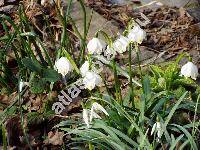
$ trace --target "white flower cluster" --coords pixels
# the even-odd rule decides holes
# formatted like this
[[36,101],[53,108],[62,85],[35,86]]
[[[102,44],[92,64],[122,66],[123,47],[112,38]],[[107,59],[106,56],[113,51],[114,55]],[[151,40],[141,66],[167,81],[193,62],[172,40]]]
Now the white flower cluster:
[[[145,31],[140,28],[139,25],[135,25],[133,29],[131,29],[127,37],[120,35],[118,39],[113,42],[112,46],[107,45],[109,46],[106,47],[106,43],[102,40],[97,38],[94,38],[88,42],[87,47],[89,55],[90,54],[95,54],[100,55],[103,51],[106,56],[108,60],[108,61],[113,58],[116,54],[116,53],[120,53],[120,54],[125,52],[127,47],[128,46],[130,42],[135,42],[139,44],[141,44],[146,35]],[[100,76],[99,77],[98,72],[93,71],[89,70],[89,63],[87,60],[82,66],[80,69],[82,77],[83,77],[83,82],[86,88],[90,90],[94,89],[95,87],[101,85],[102,80]],[[105,47],[106,49],[104,52]],[[112,56],[112,57],[109,56],[113,55]]]
[[[120,35],[118,39],[116,39],[110,47],[109,44],[106,48],[106,44],[103,40],[96,38],[94,38],[88,42],[87,47],[88,51],[90,55],[99,55],[103,52],[106,56],[107,60],[109,61],[118,53],[122,54],[121,53],[125,52],[127,47],[130,42],[135,42],[139,44],[141,44],[141,43],[146,36],[146,33],[138,26],[140,25],[136,25],[133,29],[131,29],[127,37]],[[102,68],[99,69],[101,70],[97,70],[94,65],[97,64],[102,65],[100,61],[95,62],[91,62],[91,66],[88,61],[84,61],[86,62],[81,66],[80,71],[82,78],[82,83],[79,83],[85,86],[81,86],[80,85],[78,89],[75,85],[69,89],[68,88],[68,93],[71,94],[71,97],[67,95],[64,91],[60,91],[63,95],[64,96],[59,95],[58,98],[59,98],[59,102],[54,103],[52,107],[53,110],[55,110],[56,114],[60,114],[64,109],[65,108],[63,104],[67,106],[68,105],[72,102],[72,98],[76,98],[81,91],[79,90],[85,88],[91,90],[95,88],[97,86],[101,86],[102,84],[102,79],[99,74],[100,73]],[[73,67],[69,60],[65,57],[62,57],[56,61],[54,66],[55,70],[62,75],[63,79],[64,79],[67,74],[73,70]],[[108,114],[105,110],[101,105],[97,103],[93,103],[91,110],[89,111],[89,110],[84,109],[83,112],[83,116],[84,120],[89,128],[89,124],[92,120],[92,118],[101,118],[95,112],[95,110],[99,110],[103,111],[107,116]],[[87,117],[89,113],[90,112],[90,119]],[[65,97],[67,100],[69,101],[65,101]]]
[[[104,53],[106,54],[110,54],[115,55],[117,53],[121,54],[125,52],[127,47],[128,46],[130,42],[134,42],[139,44],[143,43],[142,42],[146,37],[146,32],[142,29],[141,29],[139,25],[136,24],[129,32],[127,36],[127,37],[120,35],[119,38],[114,41],[112,47],[108,46],[107,47]],[[87,47],[89,54],[101,54],[105,48],[106,47],[106,43],[100,39],[96,38],[92,38],[94,39],[90,40],[87,46]]]
[[97,72],[93,72],[95,71],[89,69],[89,63],[90,62],[86,61],[85,62],[81,67],[80,69],[82,77],[83,77],[83,83],[87,89],[91,90],[95,88],[95,86],[100,86],[102,82],[102,80],[100,76]]
[[88,128],[89,128],[91,123],[94,117],[95,118],[101,119],[101,117],[95,112],[98,111],[102,111],[105,115],[109,116],[109,115],[105,109],[102,107],[104,106],[102,106],[96,102],[95,101],[92,105],[91,110],[85,109],[83,109],[83,119]]
[[[94,38],[88,42],[87,47],[89,54],[95,54],[99,55],[103,52],[108,56],[114,56],[111,58],[112,57],[107,57],[109,60],[113,58],[116,54],[116,53],[120,53],[120,54],[125,52],[127,47],[130,42],[135,42],[139,44],[141,44],[144,39],[146,36],[146,35],[145,31],[140,28],[139,25],[135,25],[129,32],[128,36],[127,37],[120,35],[118,39],[117,39],[113,42],[112,46],[108,46],[106,48],[106,43],[102,40],[97,38]],[[88,69],[90,68],[89,63],[87,60],[81,67],[80,69],[82,77],[83,77],[83,83],[87,89],[91,90],[95,88],[95,86],[97,86],[101,85],[102,81],[102,80],[99,74],[92,69],[93,70]],[[63,78],[65,78],[66,74],[67,74],[74,69],[73,68],[69,60],[65,57],[62,57],[56,61],[54,67],[58,72],[58,73],[62,74]],[[104,52],[105,47],[106,49]]]
[[[95,86],[100,86],[100,85],[102,81],[101,77],[97,74],[99,73],[94,72],[94,68],[93,70],[89,70],[89,62],[87,61],[81,66],[80,71],[83,78],[83,83],[87,89],[91,90],[95,88]],[[54,67],[58,72],[59,73],[63,76],[63,79],[71,70],[72,72],[73,68],[69,60],[65,57],[62,57],[56,61]]]

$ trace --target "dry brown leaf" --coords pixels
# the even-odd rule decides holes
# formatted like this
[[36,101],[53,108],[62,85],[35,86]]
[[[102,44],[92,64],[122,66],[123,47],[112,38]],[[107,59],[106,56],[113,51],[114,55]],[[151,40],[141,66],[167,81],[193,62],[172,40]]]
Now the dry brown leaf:
[[54,132],[50,131],[48,134],[48,138],[44,141],[45,144],[60,145],[64,144],[63,143],[63,140],[64,132],[60,132],[58,131]]
[[10,95],[0,95],[0,102],[4,104],[9,105],[13,102],[14,102],[15,98],[16,97],[18,93],[16,92],[14,92]]

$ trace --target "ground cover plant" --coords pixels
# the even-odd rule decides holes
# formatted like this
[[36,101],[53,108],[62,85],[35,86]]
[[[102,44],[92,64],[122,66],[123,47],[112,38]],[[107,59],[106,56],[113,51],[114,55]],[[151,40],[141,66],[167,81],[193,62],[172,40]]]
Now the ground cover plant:
[[[62,8],[59,1],[40,1],[47,12],[38,7],[39,16],[43,22],[42,26],[30,19],[30,14],[26,12],[32,5],[37,8],[38,4],[32,1],[19,4],[18,10],[14,17],[4,14],[0,14],[0,22],[3,32],[0,38],[0,88],[2,103],[0,100],[0,120],[1,134],[0,143],[3,149],[42,149],[46,148],[55,149],[114,149],[118,150],[135,149],[199,149],[199,116],[200,111],[199,104],[200,94],[198,66],[188,52],[183,52],[174,59],[163,63],[143,65],[141,59],[142,54],[141,47],[142,43],[148,44],[148,34],[133,18],[129,19],[122,33],[117,35],[110,35],[102,30],[97,30],[95,34],[91,39],[87,38],[92,18],[92,14],[88,16],[86,12],[85,2],[80,0],[76,3],[81,7],[83,18],[83,32],[80,32],[74,19],[71,15],[73,0],[68,0],[66,7]],[[136,58],[136,64],[133,64],[133,54]],[[185,64],[181,64],[182,60],[186,60]],[[125,61],[123,56],[127,56]]]

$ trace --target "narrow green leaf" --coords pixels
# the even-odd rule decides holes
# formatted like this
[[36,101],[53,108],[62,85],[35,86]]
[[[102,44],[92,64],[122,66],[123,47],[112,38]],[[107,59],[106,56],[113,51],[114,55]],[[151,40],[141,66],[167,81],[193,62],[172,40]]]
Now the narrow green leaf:
[[22,62],[24,65],[26,67],[32,71],[34,71],[40,73],[41,73],[42,67],[39,63],[39,62],[33,60],[29,58],[24,58],[23,57]]
[[182,133],[171,145],[169,150],[174,150],[179,141],[183,138],[184,135]]
[[115,131],[115,135],[116,134],[127,142],[129,143],[136,148],[138,148],[139,145],[125,134],[122,132],[114,128],[110,127],[107,128],[110,128],[114,133]]
[[180,98],[171,110],[165,121],[164,126],[166,128],[168,124],[174,113],[180,104],[184,99],[188,92],[185,92]]
[[80,72],[75,62],[67,51],[67,49],[66,51],[63,47],[63,51],[67,58],[70,62],[77,73],[78,74],[80,74]]
[[181,130],[187,137],[190,143],[192,148],[194,149],[192,150],[198,150],[198,148],[195,142],[193,137],[191,135],[186,129],[179,125],[175,124],[170,124],[174,126],[175,126]]

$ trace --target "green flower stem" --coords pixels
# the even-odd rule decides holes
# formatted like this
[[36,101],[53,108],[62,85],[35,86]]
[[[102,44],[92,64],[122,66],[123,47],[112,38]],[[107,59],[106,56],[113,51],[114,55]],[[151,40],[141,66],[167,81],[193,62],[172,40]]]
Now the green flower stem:
[[80,3],[82,11],[83,11],[83,20],[84,28],[83,33],[84,31],[83,35],[83,39],[81,41],[81,49],[80,60],[81,58],[80,62],[81,64],[84,60],[84,57],[86,45],[86,39],[88,31],[87,24],[87,18],[85,6],[83,0],[79,0],[78,2]]
[[49,64],[52,69],[53,69],[53,63],[49,55],[49,54],[46,49],[43,45],[41,40],[37,37],[36,39],[41,48],[44,53],[48,63],[48,66]]
[[132,43],[130,43],[128,48],[129,52],[129,71],[130,81],[129,79],[130,85],[129,84],[130,88],[130,91],[131,89],[130,96],[130,101],[132,101],[133,108],[134,106],[135,108],[134,99],[134,92],[133,94],[134,90],[132,80],[133,77],[131,76],[133,76],[132,71],[131,54],[132,50]]
[[117,75],[117,71],[115,62],[113,59],[113,67],[114,73],[115,87],[115,92],[116,98],[120,105],[121,104],[124,102],[122,102],[122,98],[120,86],[119,80]]
[[101,75],[101,76],[104,84],[106,88],[106,90],[109,96],[110,95],[112,94],[110,92],[107,84],[104,76],[102,72]]
[[3,150],[7,150],[7,143],[6,130],[4,124],[1,124],[2,131],[3,145]]
[[91,56],[93,55],[89,54],[87,55],[87,59],[89,63],[89,70],[93,69],[91,68],[92,64],[92,60]]
[[75,70],[77,74],[80,74],[80,71],[77,66],[74,60],[71,56],[66,49],[62,48],[62,51],[67,58],[70,62]]
[[143,77],[142,72],[140,58],[140,51],[139,47],[137,43],[135,43],[135,47],[137,58],[138,65],[140,74],[141,80],[143,80],[142,77]]
[[99,33],[101,33],[106,41],[111,48],[113,44],[111,37],[109,37],[109,35],[105,32],[101,30],[99,30],[95,33],[95,37],[98,37],[99,35]]
[[[22,128],[25,139],[30,149],[31,150],[32,150],[32,148],[30,142],[29,142],[25,127],[24,126],[24,119],[23,112],[22,108],[23,110],[22,105],[22,98],[20,97],[22,97],[20,93],[20,90],[18,96],[19,97],[19,101],[20,111],[20,118],[21,128]],[[18,86],[21,80],[21,77],[19,77],[18,84]]]

